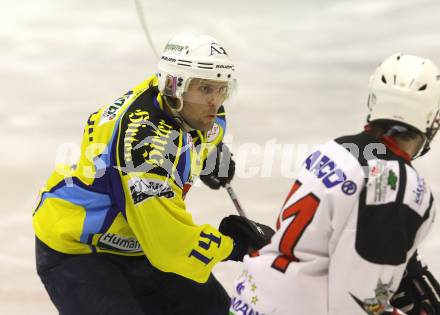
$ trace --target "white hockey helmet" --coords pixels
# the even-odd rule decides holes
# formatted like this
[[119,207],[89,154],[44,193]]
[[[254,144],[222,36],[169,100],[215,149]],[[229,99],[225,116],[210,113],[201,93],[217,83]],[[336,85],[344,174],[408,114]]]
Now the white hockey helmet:
[[159,84],[158,88],[161,94],[166,96],[175,98],[179,100],[178,105],[174,110],[178,113],[183,107],[183,101],[182,96],[188,88],[192,78],[220,81],[228,82],[228,96],[230,97],[236,87],[236,80],[234,76],[234,65],[231,60],[226,51],[218,42],[215,38],[207,35],[188,34],[183,33],[176,35],[167,43],[161,56],[158,65],[159,72],[158,74]]
[[440,74],[438,68],[428,59],[415,56],[397,53],[384,60],[376,69],[369,82],[369,91],[368,104],[369,112],[368,121],[383,120],[389,120],[399,122],[412,127],[423,133],[426,137],[428,146],[439,127],[440,93]]

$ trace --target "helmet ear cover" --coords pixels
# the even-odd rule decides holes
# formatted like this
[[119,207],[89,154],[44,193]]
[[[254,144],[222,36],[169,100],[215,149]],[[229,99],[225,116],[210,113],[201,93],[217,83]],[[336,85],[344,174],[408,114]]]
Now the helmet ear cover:
[[[176,84],[177,78],[172,76],[168,74],[166,74],[165,83],[162,94],[166,100],[167,104],[174,110],[179,113],[183,108],[183,101],[181,98],[177,97],[176,90]],[[162,73],[158,74],[162,76]]]

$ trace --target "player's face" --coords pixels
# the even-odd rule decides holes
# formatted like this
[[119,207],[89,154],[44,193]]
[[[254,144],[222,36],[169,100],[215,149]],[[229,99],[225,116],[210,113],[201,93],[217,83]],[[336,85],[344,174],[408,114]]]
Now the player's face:
[[195,129],[203,131],[209,131],[213,125],[219,108],[223,103],[227,96],[228,92],[228,85],[226,82],[198,79],[192,79],[187,91],[183,94],[183,108],[180,113],[188,124]]

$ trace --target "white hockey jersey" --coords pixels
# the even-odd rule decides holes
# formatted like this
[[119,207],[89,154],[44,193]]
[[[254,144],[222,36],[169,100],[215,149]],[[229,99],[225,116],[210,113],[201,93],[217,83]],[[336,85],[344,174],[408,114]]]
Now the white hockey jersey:
[[407,263],[430,228],[434,217],[433,197],[426,183],[411,166],[405,153],[399,150],[391,138],[385,138],[380,142],[364,131],[358,135],[342,137],[327,143],[307,157],[279,215],[276,232],[270,244],[244,259],[244,271],[235,284],[230,310],[232,314],[249,315],[271,315],[275,314],[290,315],[343,315],[384,314],[392,309],[388,301],[398,287]]

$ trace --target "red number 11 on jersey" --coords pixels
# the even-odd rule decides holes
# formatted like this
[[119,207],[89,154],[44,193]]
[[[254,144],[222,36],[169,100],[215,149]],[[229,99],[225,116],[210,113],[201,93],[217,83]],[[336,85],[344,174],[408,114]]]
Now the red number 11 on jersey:
[[[306,228],[311,222],[320,202],[319,198],[313,194],[309,193],[288,207],[284,209],[281,215],[281,220],[283,221],[289,218],[294,217],[282,236],[280,241],[279,248],[281,254],[273,261],[272,266],[275,269],[281,272],[285,273],[290,263],[294,261],[299,261],[297,257],[294,254],[294,249],[298,241]],[[303,184],[296,180],[287,197],[285,204],[302,185]],[[277,229],[279,229],[281,223],[279,217],[277,224]]]

